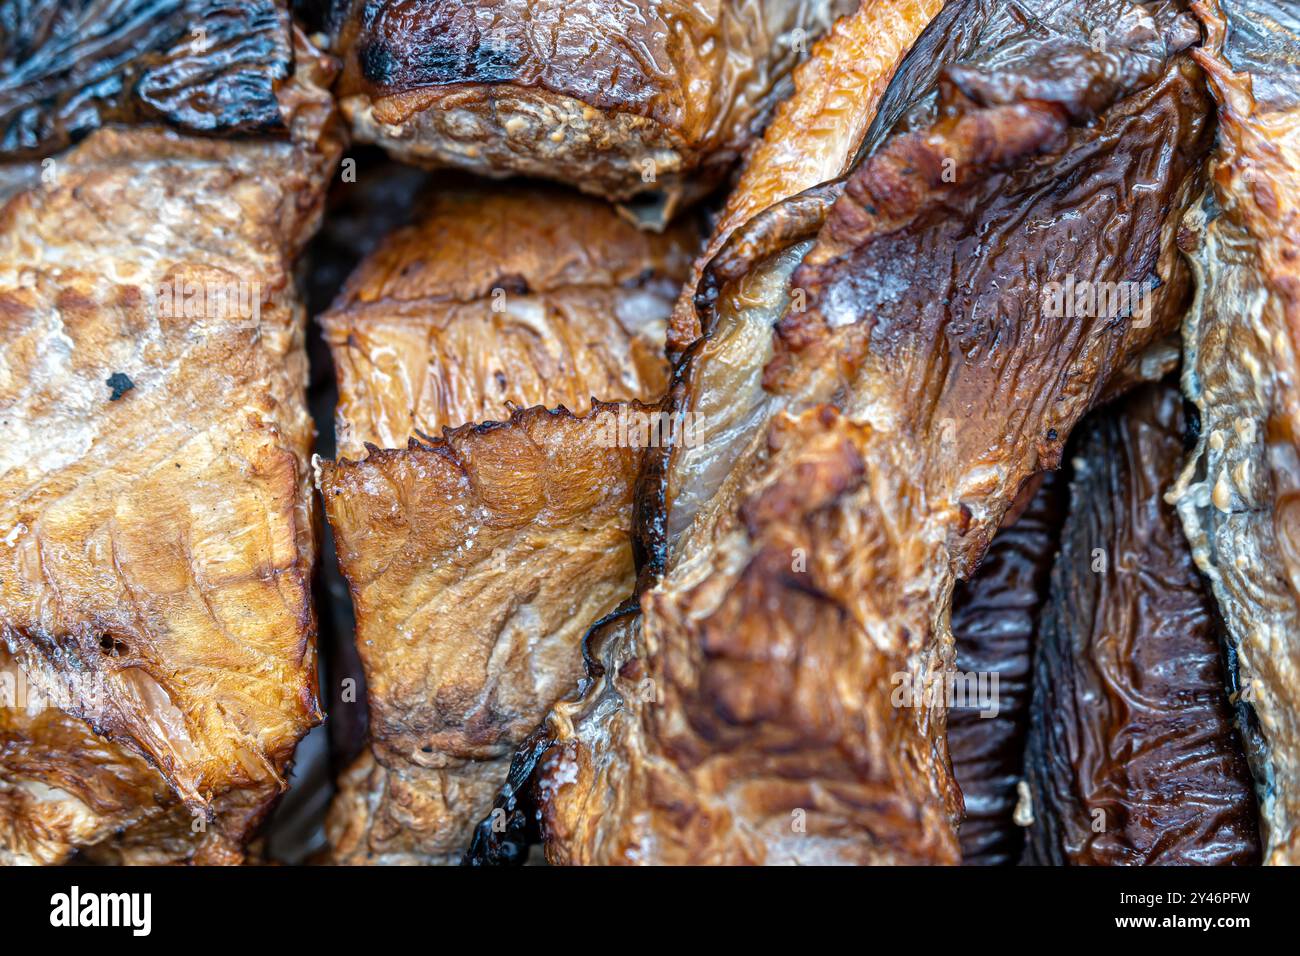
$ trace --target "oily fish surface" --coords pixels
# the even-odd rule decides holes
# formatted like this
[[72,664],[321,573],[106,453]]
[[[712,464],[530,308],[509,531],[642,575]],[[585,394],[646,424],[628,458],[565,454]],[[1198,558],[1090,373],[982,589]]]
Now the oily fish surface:
[[[554,862],[956,862],[960,797],[949,772],[942,703],[895,707],[890,694],[902,682],[924,689],[953,666],[947,607],[955,576],[969,574],[1022,486],[1039,470],[1056,466],[1071,428],[1125,370],[1178,327],[1189,284],[1173,242],[1210,139],[1200,78],[1184,52],[1197,33],[1176,7],[1077,3],[1035,11],[1051,26],[1029,43],[1006,8],[965,7],[959,43],[917,46],[945,59],[934,98],[920,91],[892,134],[853,173],[813,243],[792,244],[720,291],[714,325],[677,373],[673,407],[695,411],[724,403],[736,412],[703,420],[701,441],[669,450],[641,501],[649,578],[636,614],[609,623],[594,646],[599,665],[581,699],[556,705],[547,724],[552,744],[537,756],[534,782],[548,857]],[[1147,282],[1154,293],[1146,316],[1092,315],[1064,323],[1049,311],[1044,289],[1069,274],[1088,282]],[[1089,33],[1126,15],[1105,54],[1092,50]],[[793,290],[805,291],[806,309],[792,309]],[[1079,67],[1060,76],[1061,57]],[[1025,220],[1050,224],[1027,234]]]
[[1197,5],[1208,39],[1196,60],[1205,70],[1218,112],[1219,140],[1210,168],[1211,186],[1186,218],[1184,246],[1197,277],[1198,293],[1184,329],[1184,392],[1200,411],[1200,437],[1172,494],[1200,569],[1206,574],[1227,627],[1231,683],[1257,789],[1269,864],[1300,861],[1300,668],[1300,554],[1298,425],[1296,329],[1300,327],[1300,57],[1300,23],[1290,5],[1261,2]]
[[[290,279],[291,258],[314,227],[338,150],[325,62],[302,42],[295,78],[277,89],[288,137],[242,141],[192,138],[152,128],[100,130],[58,157],[0,208],[0,583],[0,644],[35,711],[52,705],[59,713],[9,712],[0,735],[0,777],[5,815],[0,852],[8,861],[54,862],[144,820],[172,813],[181,837],[139,845],[144,857],[238,861],[244,839],[281,789],[294,744],[320,716],[315,699],[314,623],[307,585],[314,554],[307,457],[313,430],[304,406],[303,316]],[[224,308],[175,298],[170,292],[240,283]]]
[[434,193],[412,227],[395,233],[360,266],[323,322],[339,374],[338,444],[348,458],[321,464],[320,485],[356,610],[358,648],[365,666],[371,715],[371,745],[344,776],[327,825],[335,860],[370,863],[453,863],[459,860],[509,768],[514,749],[582,675],[581,638],[589,623],[613,609],[632,586],[631,508],[643,443],[627,416],[649,416],[668,375],[663,353],[665,319],[697,241],[687,225],[657,236],[637,231],[601,202],[535,186]]
[[663,192],[669,215],[680,200],[698,197],[717,184],[770,117],[773,106],[789,92],[789,72],[833,21],[853,8],[852,0],[710,0],[609,3],[592,0],[498,0],[494,2],[384,0],[381,4],[354,0],[338,31],[336,46],[346,66],[337,92],[358,139],[379,144],[407,161],[456,166],[490,176],[517,174],[554,179],[608,199],[626,200],[644,192]]

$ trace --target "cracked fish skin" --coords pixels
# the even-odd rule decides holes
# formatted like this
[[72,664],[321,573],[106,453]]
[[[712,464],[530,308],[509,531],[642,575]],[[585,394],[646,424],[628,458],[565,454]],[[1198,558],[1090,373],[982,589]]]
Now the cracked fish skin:
[[[59,862],[78,849],[119,862],[240,862],[247,839],[283,788],[294,746],[321,715],[316,700],[314,621],[308,588],[315,548],[308,462],[314,429],[305,408],[304,320],[292,281],[291,260],[319,220],[324,188],[341,148],[328,86],[334,66],[295,35],[297,73],[276,90],[288,135],[274,139],[200,139],[150,127],[98,130],[54,160],[55,177],[13,191],[0,211],[0,517],[0,645],[33,699],[55,702],[60,712],[43,715],[8,708],[0,719],[1,856],[8,862]],[[164,308],[160,286],[237,281],[256,283],[257,321],[240,314]],[[106,380],[120,375],[132,383],[116,399]],[[72,775],[62,763],[64,751],[88,771]]]
[[642,193],[662,193],[665,221],[679,204],[701,196],[720,181],[765,124],[774,105],[788,93],[790,71],[811,42],[852,6],[851,0],[639,0],[614,4],[592,0],[497,0],[475,3],[453,0],[417,4],[406,0],[356,0],[346,12],[335,12],[336,48],[346,64],[337,93],[358,139],[377,143],[408,162],[455,166],[489,176],[515,174],[554,179],[611,200],[628,201]]
[[[1039,11],[1057,29],[1039,46],[1002,60],[1024,37],[1004,9],[971,4],[958,64],[942,69],[941,95],[905,112],[900,128],[851,176],[814,244],[797,242],[721,290],[713,322],[676,370],[671,397],[677,409],[725,408],[693,449],[675,447],[648,467],[661,483],[642,497],[638,532],[646,538],[639,616],[626,614],[592,635],[597,660],[582,698],[557,704],[547,722],[552,745],[535,749],[533,790],[552,863],[955,863],[961,797],[950,776],[942,706],[892,707],[891,680],[900,675],[920,689],[952,668],[947,606],[955,577],[971,574],[1008,506],[1035,472],[1055,467],[1073,424],[1178,324],[1189,284],[1173,238],[1210,140],[1201,77],[1182,50],[1195,41],[1195,29],[1173,4],[1077,3]],[[1159,279],[1146,323],[1100,316],[1064,324],[1041,307],[1044,286],[1069,271],[1090,282]],[[1126,27],[1111,50],[1088,61],[1090,21],[1108,24],[1127,11]],[[1084,60],[1075,83],[1053,83],[1050,62],[1063,55]],[[1021,236],[1010,224],[1023,218],[1055,226]],[[792,288],[807,292],[806,312],[788,309]],[[955,182],[941,175],[945,157],[958,157]]]
[[[633,585],[631,513],[641,453],[607,430],[621,410],[656,413],[635,400],[656,398],[667,378],[662,339],[673,296],[688,268],[698,239],[689,225],[656,236],[640,232],[600,201],[535,184],[436,193],[417,223],[394,234],[360,266],[323,322],[339,374],[339,452],[365,458],[322,463],[319,483],[357,613],[357,644],[366,672],[371,717],[369,749],[343,774],[327,827],[335,862],[389,864],[459,862],[521,742],[582,674],[581,637],[590,621],[610,611]],[[398,356],[397,368],[372,358]]]
[[340,388],[336,425],[340,454],[360,458],[366,441],[384,447],[402,447],[413,434],[439,435],[442,428],[509,417],[511,407],[564,406],[578,414],[587,411],[593,396],[607,401],[657,397],[667,381],[667,365],[663,355],[664,319],[696,243],[694,224],[685,221],[660,235],[642,233],[612,215],[605,203],[538,184],[462,185],[434,191],[416,222],[391,234],[355,271],[329,311],[319,318],[333,357]]
[[1195,6],[1209,38],[1196,57],[1206,72],[1217,109],[1220,135],[1211,163],[1210,188],[1186,218],[1182,243],[1197,277],[1198,294],[1184,327],[1183,392],[1199,411],[1201,435],[1172,494],[1200,569],[1206,574],[1226,625],[1230,683],[1260,801],[1266,864],[1300,863],[1300,648],[1293,636],[1300,627],[1300,558],[1296,503],[1300,477],[1297,335],[1300,316],[1300,21],[1287,3],[1226,3]]
[[1029,738],[1025,758],[1033,821],[1027,832],[1026,863],[1043,865],[1242,865],[1258,863],[1261,857],[1256,805],[1250,777],[1225,690],[1217,624],[1211,600],[1194,563],[1174,509],[1164,501],[1184,455],[1182,400],[1175,386],[1163,383],[1146,387],[1089,420],[1074,451],[1070,511],[1053,571],[1035,659]]

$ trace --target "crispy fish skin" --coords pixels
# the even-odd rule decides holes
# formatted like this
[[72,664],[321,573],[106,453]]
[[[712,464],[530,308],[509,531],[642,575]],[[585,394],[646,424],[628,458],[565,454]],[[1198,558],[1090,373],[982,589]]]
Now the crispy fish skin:
[[364,460],[322,463],[319,483],[357,613],[357,643],[364,664],[371,712],[371,746],[342,777],[327,828],[336,862],[394,864],[458,862],[509,767],[511,755],[558,698],[572,690],[582,673],[581,636],[590,621],[611,611],[634,584],[630,519],[644,437],[627,435],[627,416],[658,413],[636,400],[657,398],[668,376],[663,351],[665,322],[698,240],[688,224],[657,235],[640,232],[600,201],[536,185],[439,190],[415,224],[394,234],[357,269],[323,322],[339,375],[338,437],[341,454],[365,453]]
[[1058,865],[1237,865],[1259,863],[1261,854],[1256,807],[1250,777],[1225,690],[1217,624],[1211,600],[1195,566],[1174,510],[1164,499],[1184,454],[1181,397],[1174,386],[1151,385],[1089,422],[1078,444],[1070,490],[1071,503],[1036,652],[1032,715],[1025,763],[1034,820],[1027,837],[1027,863]]
[[618,407],[597,404],[583,417],[536,407],[516,413],[508,422],[456,428],[431,446],[412,441],[405,450],[372,450],[363,461],[322,462],[320,486],[356,611],[358,646],[366,670],[372,749],[348,772],[329,824],[337,861],[382,863],[455,862],[467,847],[473,826],[486,813],[515,748],[555,700],[573,688],[581,672],[580,639],[588,621],[605,613],[625,594],[633,575],[630,533],[632,497],[640,450],[609,441],[608,423]]
[[340,455],[361,457],[366,442],[400,448],[415,434],[437,435],[445,427],[508,417],[511,407],[564,406],[581,415],[595,396],[608,401],[657,397],[668,379],[663,351],[665,317],[697,242],[693,224],[685,222],[660,235],[644,233],[613,215],[603,202],[541,186],[505,185],[438,189],[415,223],[392,234],[355,271],[329,312],[320,318],[340,382],[336,426]]
[[1184,327],[1184,393],[1199,411],[1200,437],[1170,498],[1176,503],[1198,566],[1206,574],[1226,625],[1230,681],[1259,797],[1268,864],[1300,863],[1300,646],[1293,635],[1300,633],[1300,451],[1300,404],[1297,336],[1300,323],[1300,25],[1294,9],[1285,3],[1226,3],[1195,6],[1209,37],[1196,59],[1206,71],[1218,110],[1219,142],[1211,164],[1211,187],[1187,216],[1183,242],[1197,279],[1198,294]]
[[679,200],[696,197],[717,184],[766,122],[774,105],[788,92],[789,73],[814,39],[851,6],[851,0],[722,0],[608,3],[595,0],[495,0],[491,2],[386,0],[380,3],[354,0],[335,45],[346,63],[339,87],[340,104],[359,140],[378,143],[407,162],[457,166],[483,175],[519,174],[557,180],[612,200],[628,200],[645,191],[665,194],[669,213]]
[[1028,725],[1033,653],[1064,512],[1065,488],[1059,472],[1046,472],[1040,485],[1025,488],[1033,494],[1019,515],[1010,511],[971,580],[956,583],[953,598],[951,621],[958,674],[997,675],[997,713],[989,713],[983,701],[949,710],[947,740],[955,777],[964,797],[964,813],[959,832],[963,865],[1012,865],[1020,861],[1025,829],[1014,821]]
[[[926,692],[953,667],[948,605],[955,578],[971,574],[1008,507],[1035,472],[1056,466],[1069,430],[1131,361],[1178,326],[1189,284],[1173,240],[1210,142],[1201,77],[1184,52],[1196,33],[1175,6],[1043,5],[1041,45],[1004,58],[1024,37],[1018,8],[972,6],[971,52],[945,71],[934,109],[911,118],[854,172],[815,243],[798,243],[721,290],[716,329],[689,351],[673,386],[677,409],[728,408],[692,448],[673,446],[643,527],[652,538],[638,616],[621,617],[599,641],[603,657],[581,699],[558,704],[548,722],[553,744],[537,755],[535,783],[548,859],[557,863],[955,863],[961,797],[952,780],[945,741],[945,705]],[[1084,315],[1066,321],[1048,314],[1046,287],[1069,274],[1088,282],[1144,281],[1157,286],[1143,315]],[[1092,23],[1108,24],[1127,10],[1137,24],[1118,31],[1108,52],[1087,60]],[[1031,83],[1062,55],[1086,61],[1074,83]],[[950,80],[977,70],[983,84],[979,99]],[[807,310],[791,307],[802,289]]]
[[18,863],[52,864],[62,862],[75,846],[95,843],[104,838],[107,826],[128,829],[159,814],[160,808],[175,802],[164,778],[139,755],[94,733],[86,723],[45,702],[38,694],[30,693],[23,674],[7,651],[0,645],[0,796],[0,861],[7,865]]
[[[297,74],[277,91],[289,137],[241,142],[188,137],[155,128],[101,129],[53,160],[52,175],[12,194],[0,212],[0,459],[0,643],[30,701],[54,703],[58,714],[7,711],[0,719],[0,788],[5,792],[0,855],[6,862],[58,862],[82,846],[130,861],[239,862],[247,838],[282,789],[296,741],[321,717],[316,700],[314,620],[308,587],[315,551],[308,461],[314,429],[305,408],[304,316],[293,287],[292,259],[319,219],[326,183],[342,148],[328,87],[334,66],[297,36]],[[243,282],[226,304],[211,307],[189,291]],[[136,824],[154,828],[152,841],[137,841]],[[69,773],[64,754],[86,772]]]
[[746,157],[739,179],[729,196],[706,247],[699,256],[675,306],[668,333],[668,348],[681,352],[702,334],[696,307],[697,288],[707,266],[735,232],[760,213],[789,198],[847,173],[875,118],[876,107],[905,54],[943,4],[942,0],[862,0],[856,10],[839,19],[813,47],[808,59],[793,70],[794,92],[779,104],[761,140]]

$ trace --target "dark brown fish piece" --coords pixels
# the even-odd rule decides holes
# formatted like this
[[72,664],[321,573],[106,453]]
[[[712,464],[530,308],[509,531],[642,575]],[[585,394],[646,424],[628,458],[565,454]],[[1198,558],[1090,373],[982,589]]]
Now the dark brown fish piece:
[[758,4],[727,0],[702,0],[692,4],[587,0],[498,0],[488,3],[459,0],[354,0],[346,16],[339,16],[336,48],[346,64],[337,93],[358,139],[380,144],[407,162],[456,166],[486,175],[520,174],[554,179],[613,200],[626,201],[646,192],[658,194],[664,206],[654,221],[663,222],[680,202],[699,196],[717,184],[766,123],[774,106],[789,92],[789,74],[817,36],[853,7],[852,0],[764,0]]
[[1018,516],[1011,512],[986,553],[974,578],[955,587],[950,625],[956,645],[956,672],[981,678],[997,674],[995,710],[982,700],[952,708],[948,716],[948,744],[954,775],[963,795],[965,809],[959,832],[963,865],[1013,865],[1021,858],[1025,829],[1013,820],[1021,780],[1031,692],[1030,676],[1041,608],[1047,597],[1048,583],[1064,514],[1065,488],[1058,472],[1047,472],[1040,485],[1025,488],[1034,493]]
[[1215,613],[1172,506],[1164,500],[1184,453],[1181,397],[1171,385],[1149,386],[1091,421],[1079,438],[1070,488],[1071,504],[1044,614],[1034,668],[1034,690],[1026,766],[1033,823],[1028,832],[1027,862],[1056,865],[1249,864],[1260,860],[1257,810],[1246,763],[1227,700]]
[[[853,173],[816,239],[781,251],[720,290],[713,321],[676,370],[669,408],[699,416],[700,440],[649,457],[638,523],[643,562],[639,616],[622,616],[594,644],[595,667],[582,697],[554,708],[533,784],[549,859],[569,863],[957,862],[960,795],[952,780],[945,740],[946,699],[933,693],[954,666],[947,611],[954,579],[971,575],[1009,506],[1037,472],[1056,467],[1072,426],[1177,327],[1189,286],[1173,240],[1209,147],[1208,106],[1199,72],[1184,51],[1196,32],[1175,4],[1077,3],[1037,8],[1039,44],[1022,45],[1024,6],[971,7],[971,51],[942,67],[935,98],[917,97],[899,126]],[[1127,309],[1084,297],[1057,315],[1062,287],[1144,291]],[[1053,57],[1087,60],[1060,82],[1045,81]],[[1114,24],[1112,47],[1088,60],[1092,30]]]
[[287,5],[273,0],[65,0],[5,1],[0,4],[0,155],[6,159],[43,157],[73,144],[96,129],[113,124],[161,123],[188,134],[237,135],[287,134],[276,92],[294,69]]
[[1300,616],[1300,362],[1296,361],[1300,326],[1300,14],[1287,2],[1225,0],[1195,6],[1209,37],[1196,59],[1206,72],[1218,112],[1219,136],[1210,171],[1210,188],[1188,214],[1181,239],[1197,278],[1198,295],[1184,328],[1183,391],[1199,412],[1200,436],[1173,493],[1199,569],[1206,575],[1226,626],[1230,686],[1259,795],[1268,863],[1300,863]]

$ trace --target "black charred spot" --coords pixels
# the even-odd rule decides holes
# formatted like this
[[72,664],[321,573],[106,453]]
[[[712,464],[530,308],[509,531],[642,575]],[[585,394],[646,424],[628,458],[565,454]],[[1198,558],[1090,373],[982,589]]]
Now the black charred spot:
[[117,401],[122,398],[125,393],[131,390],[135,387],[133,382],[126,374],[119,372],[113,372],[106,381],[107,386],[111,389],[110,401]]
[[498,83],[516,80],[523,56],[515,46],[497,39],[481,39],[478,43],[468,38],[439,36],[415,46],[399,48],[383,40],[375,39],[366,43],[359,51],[359,65],[364,78],[375,86],[390,88],[408,88],[466,82]]
[[1185,427],[1183,438],[1184,451],[1190,451],[1195,448],[1199,440],[1201,432],[1201,418],[1199,408],[1191,401],[1184,399],[1183,408]]
[[106,654],[113,657],[123,657],[129,654],[129,646],[124,642],[119,640],[108,634],[103,634],[100,639],[100,648]]
[[1048,441],[1056,441],[1058,438],[1058,434],[1055,428],[1050,428],[1047,433],[1047,437]]
[[494,290],[500,289],[508,294],[519,295],[525,295],[529,293],[530,289],[528,282],[522,275],[517,274],[500,275],[493,286]]
[[363,76],[368,81],[379,86],[391,85],[398,72],[399,61],[392,50],[385,42],[375,40],[362,46],[358,54],[360,68]]
[[499,42],[481,42],[470,49],[470,61],[469,76],[480,82],[507,82],[516,78],[518,65],[523,60],[519,50],[510,44]]
[[[717,300],[719,295],[719,291],[715,284],[708,284],[706,287],[696,293],[694,297],[694,303],[697,309],[707,309],[712,307]],[[706,277],[704,281],[708,282],[709,277]]]

